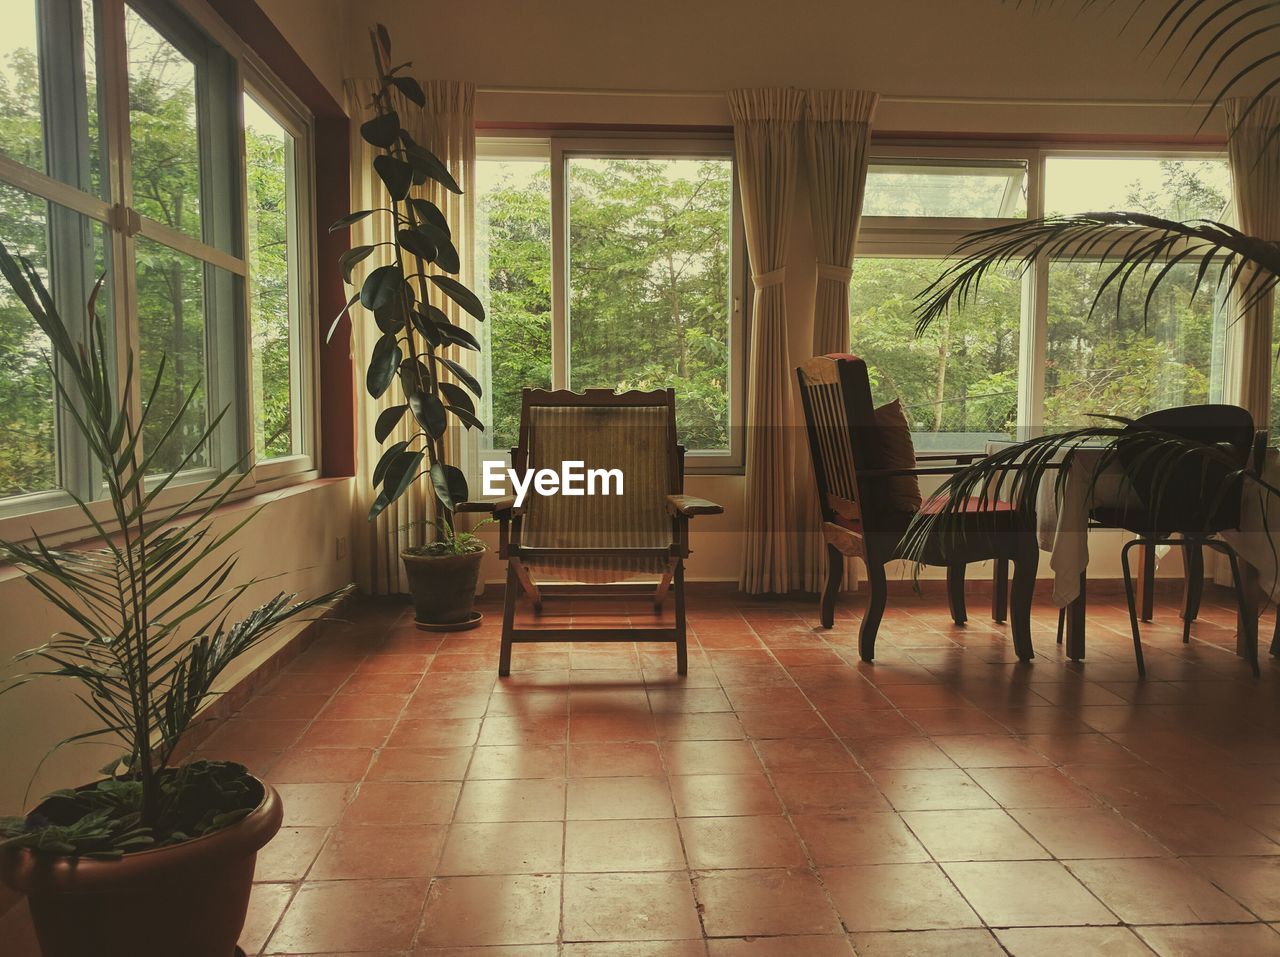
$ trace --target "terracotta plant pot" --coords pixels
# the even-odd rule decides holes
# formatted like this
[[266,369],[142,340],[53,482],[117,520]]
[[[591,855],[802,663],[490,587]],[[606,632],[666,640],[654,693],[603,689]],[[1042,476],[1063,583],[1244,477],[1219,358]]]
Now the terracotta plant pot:
[[258,850],[271,840],[281,827],[283,807],[277,791],[264,783],[264,798],[258,808],[234,825],[180,844],[127,854],[122,859],[106,860],[38,857],[24,849],[0,857],[0,874],[8,885],[26,894],[43,957],[233,957],[245,921]]
[[401,558],[404,563],[413,599],[417,624],[440,630],[460,629],[474,627],[480,620],[474,609],[474,601],[484,550],[462,554],[425,555],[402,551]]

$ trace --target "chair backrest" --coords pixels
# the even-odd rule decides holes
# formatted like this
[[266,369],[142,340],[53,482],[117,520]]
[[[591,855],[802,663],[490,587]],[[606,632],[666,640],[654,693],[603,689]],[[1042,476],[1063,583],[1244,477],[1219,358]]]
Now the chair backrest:
[[1235,405],[1203,404],[1159,410],[1140,417],[1125,429],[1130,433],[1161,433],[1227,449],[1231,455],[1231,465],[1194,454],[1161,453],[1145,442],[1118,442],[1118,456],[1136,496],[1150,515],[1156,528],[1165,531],[1218,531],[1236,526],[1240,516],[1242,482],[1229,480],[1232,472],[1249,464],[1254,438],[1254,424],[1250,412]]
[[623,476],[623,493],[610,483],[611,495],[602,495],[605,479],[596,478],[595,494],[543,496],[529,493],[522,504],[521,541],[526,546],[564,548],[662,547],[671,543],[672,523],[666,509],[666,496],[682,491],[682,469],[676,436],[674,391],[670,389],[649,392],[631,391],[621,393],[600,389],[583,392],[523,390],[519,445],[513,452],[513,468],[561,470],[563,462],[580,462],[588,477],[592,470],[617,470]]
[[834,354],[810,358],[796,369],[813,466],[824,520],[846,524],[856,520],[865,531],[875,531],[889,509],[883,490],[884,482],[859,482],[859,472],[873,468],[873,450],[877,429],[866,363],[856,355]]

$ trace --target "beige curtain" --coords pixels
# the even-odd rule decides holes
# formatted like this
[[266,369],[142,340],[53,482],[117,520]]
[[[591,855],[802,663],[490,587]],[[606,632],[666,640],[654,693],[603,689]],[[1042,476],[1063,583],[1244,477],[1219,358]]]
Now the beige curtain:
[[818,272],[813,333],[813,355],[819,355],[849,350],[849,285],[855,245],[859,227],[868,164],[870,135],[878,94],[866,91],[814,90],[809,92],[809,115],[805,125],[811,214],[818,261]]
[[[367,511],[376,494],[370,476],[386,445],[409,438],[414,429],[412,416],[406,416],[384,445],[377,442],[373,430],[377,417],[386,408],[404,402],[397,382],[378,400],[371,399],[364,386],[364,372],[379,332],[370,314],[356,306],[353,310],[352,350],[357,382],[357,456],[353,510],[353,561],[360,586],[371,594],[396,594],[408,591],[399,554],[402,548],[422,543],[425,526],[434,521],[432,497],[425,477],[372,523],[367,522]],[[469,285],[474,281],[474,220],[475,142],[473,112],[474,85],[455,81],[423,82],[427,105],[421,110],[393,92],[402,125],[416,141],[432,150],[447,166],[464,192],[459,196],[430,181],[412,192],[437,204],[447,217],[462,263],[460,279]],[[360,138],[358,126],[372,115],[371,103],[377,83],[369,79],[347,80],[348,109],[352,119],[352,209],[387,206],[387,194],[373,167],[373,159],[380,152]],[[450,461],[465,471],[474,491],[478,493],[478,435],[453,424],[448,437]],[[351,245],[389,241],[393,233],[389,215],[376,213],[351,228]],[[431,300],[446,311],[453,322],[478,334],[473,321],[437,292]],[[356,268],[353,278],[358,287],[370,270],[388,260],[376,252]],[[475,372],[475,353],[454,347],[448,354]]]
[[[811,355],[820,355],[849,351],[849,290],[852,264],[861,215],[869,155],[870,133],[879,94],[867,91],[837,90],[810,90],[808,97],[808,113],[805,125],[806,157],[811,215],[818,264]],[[800,524],[797,575],[793,585],[809,592],[822,588],[825,574],[825,555],[819,531],[820,517],[813,481],[804,481],[798,485],[796,509],[803,520]],[[799,474],[810,475],[811,466],[806,448],[797,449]],[[847,585],[854,585],[855,563],[847,563]]]
[[727,97],[734,125],[735,149],[746,240],[754,287],[747,408],[746,455],[745,547],[739,585],[747,594],[784,593],[790,589],[795,478],[792,455],[790,403],[792,371],[788,350],[784,283],[796,183],[804,94],[795,89],[732,90]]
[[[1268,140],[1269,132],[1280,125],[1280,97],[1266,97],[1245,116],[1251,97],[1226,101],[1226,117],[1229,134],[1228,147],[1238,228],[1247,235],[1273,241],[1280,240],[1280,136]],[[1272,364],[1274,360],[1272,345],[1272,329],[1275,295],[1274,290],[1242,314],[1232,313],[1231,373],[1228,378],[1228,399],[1251,411],[1259,428],[1270,422]]]

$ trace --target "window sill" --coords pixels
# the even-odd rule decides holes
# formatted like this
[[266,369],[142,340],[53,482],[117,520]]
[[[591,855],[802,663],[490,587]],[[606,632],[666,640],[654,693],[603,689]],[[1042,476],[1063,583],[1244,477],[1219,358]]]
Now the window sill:
[[[39,511],[13,515],[0,519],[0,539],[18,542],[30,541],[33,533],[38,534],[49,547],[65,547],[89,545],[99,539],[78,507],[73,504]],[[218,508],[215,514],[255,508],[335,483],[349,481],[346,477],[322,478],[313,470],[257,483],[250,487],[240,489]],[[182,500],[184,488],[167,489],[155,506],[155,511],[170,508]],[[99,519],[107,524],[109,520],[110,502],[96,502],[93,507],[100,510]],[[0,580],[22,574],[9,565],[0,563]]]

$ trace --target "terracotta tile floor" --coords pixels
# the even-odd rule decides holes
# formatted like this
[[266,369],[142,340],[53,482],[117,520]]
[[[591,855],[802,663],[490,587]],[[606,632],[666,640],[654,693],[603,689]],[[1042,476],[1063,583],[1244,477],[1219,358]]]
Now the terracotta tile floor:
[[845,602],[835,630],[819,632],[812,602],[748,602],[693,588],[689,676],[679,680],[668,645],[517,645],[512,678],[496,680],[498,607],[488,600],[482,629],[445,637],[416,631],[403,604],[368,603],[326,633],[203,746],[202,754],[245,760],[282,790],[287,827],[263,853],[243,945],[248,954],[401,957],[924,957],[931,955],[1280,955],[1280,665],[1267,658],[1260,681],[1231,652],[1234,615],[1216,594],[1183,647],[1173,599],[1162,598],[1144,637],[1150,678],[1138,682],[1120,599],[1090,596],[1088,662],[1067,663],[1054,641],[1056,612],[1037,606],[1034,666],[1016,663],[1003,628],[985,620],[976,598],[967,627],[952,626],[941,599],[895,596],[885,617],[875,666],[860,664],[856,655],[857,601]]

